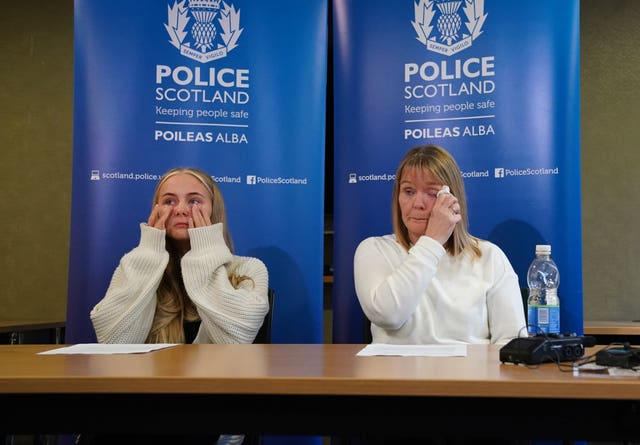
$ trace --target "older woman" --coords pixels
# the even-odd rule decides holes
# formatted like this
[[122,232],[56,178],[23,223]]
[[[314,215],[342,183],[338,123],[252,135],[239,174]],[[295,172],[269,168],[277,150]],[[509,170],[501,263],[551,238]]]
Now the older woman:
[[412,148],[403,158],[397,170],[392,199],[393,234],[367,238],[358,245],[354,258],[354,277],[357,296],[364,312],[371,322],[373,343],[410,344],[458,344],[491,343],[504,344],[526,330],[523,305],[517,276],[505,254],[498,246],[469,234],[464,186],[459,167],[450,153],[438,146],[429,145]]

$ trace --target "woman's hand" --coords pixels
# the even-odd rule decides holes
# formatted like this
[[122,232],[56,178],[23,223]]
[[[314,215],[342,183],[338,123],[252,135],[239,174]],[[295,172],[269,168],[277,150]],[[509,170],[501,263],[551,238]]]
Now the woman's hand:
[[165,230],[167,226],[165,226],[167,219],[171,212],[171,207],[164,205],[157,204],[153,207],[147,223],[149,227],[153,227],[160,230]]
[[191,217],[189,220],[189,228],[194,228],[208,226],[212,224],[211,220],[209,215],[204,213],[198,203],[194,203],[191,207]]
[[460,206],[457,198],[448,191],[448,187],[444,186],[442,190],[438,192],[435,204],[431,211],[428,223],[424,234],[434,239],[443,245],[445,244],[452,234],[456,224],[462,219],[460,212]]

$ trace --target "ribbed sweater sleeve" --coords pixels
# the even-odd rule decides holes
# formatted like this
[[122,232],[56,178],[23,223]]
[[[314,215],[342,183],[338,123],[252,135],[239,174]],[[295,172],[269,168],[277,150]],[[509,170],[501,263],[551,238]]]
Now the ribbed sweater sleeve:
[[122,257],[113,275],[107,291],[102,300],[92,309],[90,316],[99,343],[144,343],[148,335],[152,323],[156,305],[156,292],[169,259],[169,255],[165,247],[165,231],[156,229],[141,222],[140,227],[141,233],[139,245]]
[[[211,226],[189,229],[191,244],[191,250],[184,255],[181,261],[182,273],[186,291],[196,306],[202,322],[195,343],[252,343],[268,310],[268,273],[265,265],[258,258],[236,256],[232,255],[224,241],[222,224],[218,223]],[[233,288],[229,276],[233,273],[248,278],[240,282],[238,288]]]

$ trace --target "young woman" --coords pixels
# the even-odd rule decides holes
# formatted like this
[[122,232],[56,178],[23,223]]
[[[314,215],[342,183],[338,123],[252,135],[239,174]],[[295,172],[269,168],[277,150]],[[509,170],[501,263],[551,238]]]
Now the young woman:
[[[176,168],[166,173],[157,185],[148,222],[140,224],[141,235],[138,246],[123,256],[113,275],[105,296],[91,311],[90,316],[99,343],[252,343],[268,310],[268,274],[265,265],[258,258],[235,256],[227,225],[224,202],[220,191],[210,175],[196,168]],[[204,437],[182,437],[174,443],[216,443],[217,435]],[[218,443],[241,443],[242,436],[220,436]],[[144,438],[134,437],[131,442],[141,443]],[[112,443],[126,443],[119,437]],[[150,442],[159,443],[161,438],[155,437]],[[87,443],[103,443],[96,440]]]

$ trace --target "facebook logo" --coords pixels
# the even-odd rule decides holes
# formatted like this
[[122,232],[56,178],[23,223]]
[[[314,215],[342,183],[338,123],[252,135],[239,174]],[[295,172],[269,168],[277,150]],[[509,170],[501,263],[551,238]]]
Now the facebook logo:
[[250,185],[255,185],[256,183],[256,176],[254,175],[247,175],[246,178],[246,183]]
[[504,168],[495,168],[494,171],[494,177],[497,178],[504,178]]

